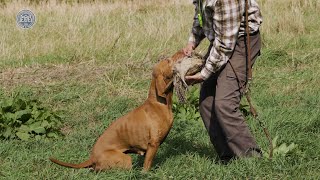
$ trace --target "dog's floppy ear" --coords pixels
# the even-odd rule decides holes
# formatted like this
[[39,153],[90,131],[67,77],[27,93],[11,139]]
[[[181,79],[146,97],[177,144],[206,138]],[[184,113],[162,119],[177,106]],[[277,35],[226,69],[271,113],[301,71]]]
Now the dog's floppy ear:
[[166,86],[165,90],[165,94],[169,93],[170,90],[174,87],[173,80],[171,80]]
[[156,78],[156,87],[157,95],[162,97],[165,98],[166,98],[166,84],[164,80],[164,77],[162,75],[158,75]]

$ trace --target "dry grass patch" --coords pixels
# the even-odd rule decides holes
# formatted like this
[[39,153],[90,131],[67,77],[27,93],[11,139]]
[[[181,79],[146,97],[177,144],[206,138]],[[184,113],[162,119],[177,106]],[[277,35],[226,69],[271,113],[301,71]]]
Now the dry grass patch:
[[9,68],[1,72],[1,77],[0,82],[6,87],[12,87],[20,85],[27,85],[35,87],[40,86],[49,86],[62,83],[67,82],[75,81],[79,83],[90,83],[102,79],[106,72],[110,71],[114,67],[102,66],[97,66],[90,62],[83,63],[75,64],[70,64],[44,65],[40,65],[28,67],[13,68]]
[[38,65],[28,67],[12,68],[8,68],[0,72],[0,83],[5,91],[9,91],[21,86],[28,86],[32,88],[39,88],[37,89],[63,86],[67,86],[71,84],[76,84],[80,86],[85,86],[91,89],[93,97],[95,91],[100,91],[101,89],[105,89],[107,94],[111,96],[129,96],[139,98],[146,97],[141,95],[147,93],[147,89],[141,90],[142,86],[134,87],[141,82],[147,82],[151,77],[152,66],[150,62],[142,63],[143,64],[129,62],[124,64],[116,63],[105,65],[99,65],[92,61],[87,62],[83,62],[75,64]]
[[[172,53],[178,49],[167,48],[169,44],[176,43],[181,48],[186,43],[189,30],[185,32],[186,36],[181,36],[181,41],[177,41],[177,35],[186,30],[186,25],[191,25],[191,21],[184,20],[187,14],[192,19],[192,8],[185,8],[193,5],[186,0],[172,1],[167,0],[165,1],[155,0],[157,1],[119,1],[111,3],[103,3],[101,2],[73,4],[59,3],[52,1],[38,5],[19,2],[15,2],[9,3],[0,10],[0,23],[4,25],[0,27],[1,34],[0,37],[0,65],[14,64],[16,66],[22,66],[29,63],[33,64],[43,61],[54,63],[65,61],[69,62],[73,60],[71,57],[76,56],[81,58],[81,61],[94,60],[99,60],[105,62],[116,62],[127,59],[131,59],[136,60],[142,57],[149,49],[153,54],[157,55],[161,52],[170,49]],[[30,30],[22,30],[16,26],[15,17],[20,10],[26,8],[31,10],[35,13],[37,20],[36,24]],[[65,57],[62,61],[60,57]]]

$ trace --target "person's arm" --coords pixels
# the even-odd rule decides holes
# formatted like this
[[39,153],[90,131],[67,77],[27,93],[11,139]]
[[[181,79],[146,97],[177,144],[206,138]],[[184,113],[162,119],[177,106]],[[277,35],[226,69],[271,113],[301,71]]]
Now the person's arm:
[[193,0],[193,3],[195,7],[195,12],[194,19],[191,32],[189,38],[188,43],[193,43],[195,47],[193,48],[196,48],[205,37],[202,27],[200,27],[199,19],[198,18],[199,8],[198,1],[200,0]]
[[210,54],[206,61],[205,65],[201,72],[201,75],[204,80],[208,79],[211,75],[217,72],[222,66],[226,64],[233,52],[238,36],[241,21],[244,10],[244,4],[238,4],[242,1],[219,0],[214,4],[210,7],[214,10],[213,17],[213,28],[215,33],[215,37],[213,42],[213,46],[210,52]]

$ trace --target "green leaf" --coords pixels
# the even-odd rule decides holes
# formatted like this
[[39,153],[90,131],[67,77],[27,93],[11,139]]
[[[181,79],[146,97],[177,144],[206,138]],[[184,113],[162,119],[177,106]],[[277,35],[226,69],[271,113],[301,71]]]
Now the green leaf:
[[51,132],[47,134],[47,137],[52,138],[58,138],[58,134],[53,132]]
[[[41,139],[44,137],[58,137],[58,135],[55,131],[61,123],[61,119],[58,115],[42,106],[40,102],[36,100],[28,99],[23,99],[30,96],[25,96],[20,93],[15,93],[17,94],[5,98],[0,100],[0,138],[5,139],[18,138],[24,140],[30,139],[32,138]],[[48,133],[54,133],[49,135],[47,136]]]
[[283,144],[281,144],[278,148],[278,150],[281,155],[285,155],[287,152],[287,147],[285,143]]
[[29,126],[32,130],[38,127],[41,127],[41,121],[36,121],[38,122],[35,122],[29,125]]
[[35,119],[31,118],[29,120],[25,122],[26,125],[30,125],[34,123],[35,121]]
[[36,134],[35,139],[38,140],[42,139],[42,136],[38,135],[37,136]]
[[42,114],[43,116],[43,111],[39,111],[38,109],[34,109],[33,108],[32,113],[34,119],[38,119],[41,118]]
[[37,122],[36,122],[30,125],[29,128],[30,126],[30,131],[32,131],[38,134],[45,134],[46,132],[45,128],[41,126],[41,123],[43,122],[39,121]]
[[13,99],[11,98],[4,100],[1,105],[3,113],[4,112],[11,112],[12,111]]
[[195,113],[195,118],[198,118],[196,119],[200,118],[200,113],[198,112]]
[[46,111],[43,113],[42,120],[50,120],[50,118],[52,115],[50,112]]
[[6,127],[6,128],[3,134],[2,134],[4,138],[8,139],[9,138],[12,136],[13,132],[12,133],[13,129],[10,127]]
[[46,129],[44,127],[38,126],[40,127],[36,127],[31,130],[38,134],[45,134],[46,133]]
[[42,127],[50,127],[51,126],[48,121],[44,120],[41,124]]
[[291,143],[288,147],[289,151],[291,151],[297,147],[297,145],[293,143]]
[[9,112],[5,114],[4,115],[5,122],[7,122],[7,124],[12,123],[15,121],[15,114],[10,112]]
[[26,101],[25,101],[20,98],[17,99],[16,98],[13,105],[12,105],[15,111],[24,110],[26,107],[26,103],[27,105]]
[[30,128],[29,127],[25,125],[21,125],[18,129],[19,132],[24,132],[25,133],[30,132]]
[[278,136],[276,136],[272,141],[273,148],[276,148],[277,144]]
[[29,140],[30,136],[28,133],[21,132],[17,132],[16,134],[18,138],[25,141]]
[[20,119],[23,123],[24,122],[28,121],[31,117],[31,110],[29,109],[24,109],[26,110],[21,110],[16,112],[15,115],[16,115],[16,119]]

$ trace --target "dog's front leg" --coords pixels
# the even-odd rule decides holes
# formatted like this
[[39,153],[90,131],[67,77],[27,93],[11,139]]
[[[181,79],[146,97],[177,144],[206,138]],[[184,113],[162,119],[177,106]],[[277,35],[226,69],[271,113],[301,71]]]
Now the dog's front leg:
[[147,149],[145,158],[143,168],[144,171],[148,171],[151,168],[152,162],[160,145],[160,143],[156,142],[158,143],[149,143]]

